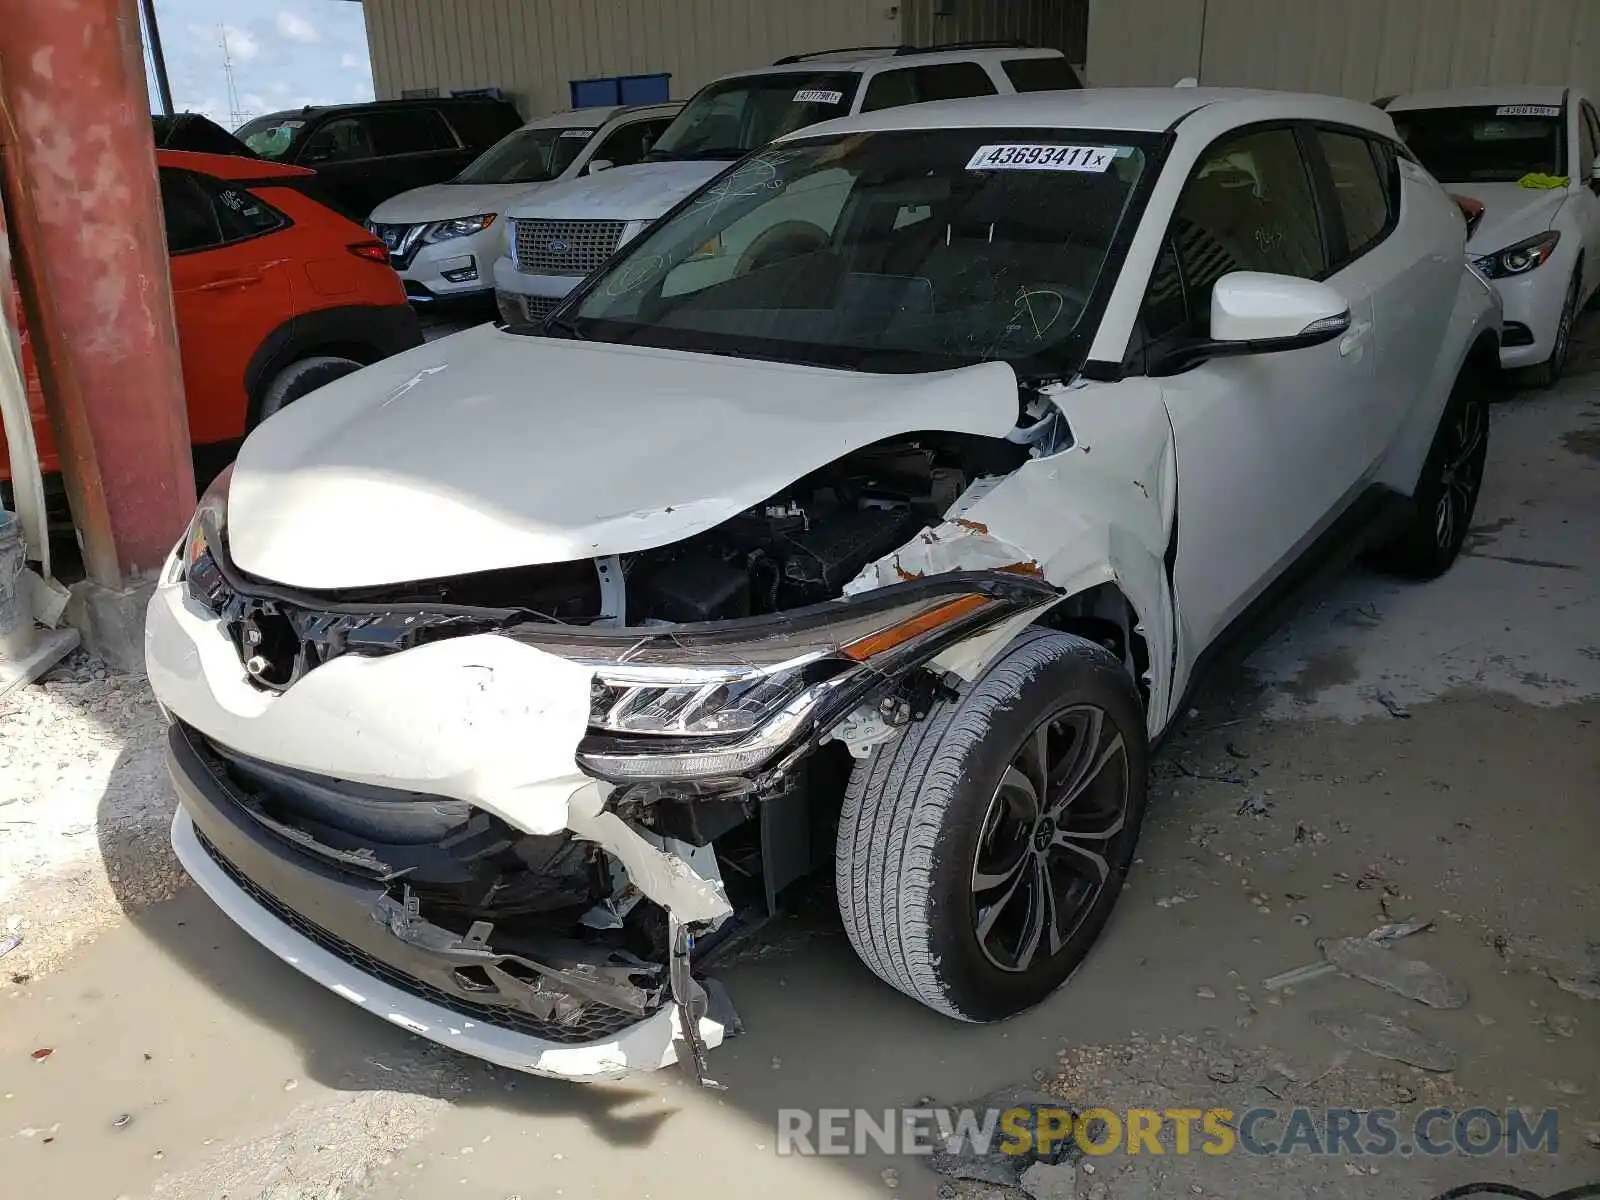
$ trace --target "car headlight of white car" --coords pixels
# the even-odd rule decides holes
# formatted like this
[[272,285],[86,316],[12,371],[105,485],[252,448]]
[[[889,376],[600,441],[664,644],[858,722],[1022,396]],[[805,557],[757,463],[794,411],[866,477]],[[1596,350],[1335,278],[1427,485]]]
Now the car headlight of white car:
[[906,680],[943,649],[1055,595],[1043,579],[1021,577],[1005,582],[956,575],[941,578],[937,584],[903,585],[856,600],[739,622],[736,628],[690,635],[680,626],[653,639],[636,630],[602,648],[578,634],[543,625],[518,627],[511,635],[541,648],[594,666],[589,732],[578,750],[579,763],[590,773],[618,783],[648,780],[722,781],[774,765],[834,727],[846,715],[865,704],[882,703],[890,724],[913,715],[901,709]]
[[1475,258],[1472,265],[1490,279],[1513,277],[1531,272],[1548,261],[1560,239],[1559,231],[1548,230],[1493,253]]
[[490,228],[497,221],[498,213],[486,213],[435,222],[423,236],[424,243],[435,243],[472,235]]
[[203,557],[226,524],[228,488],[234,466],[230,463],[209,485],[200,500],[176,552],[171,578],[162,582],[177,582],[186,578],[190,570]]

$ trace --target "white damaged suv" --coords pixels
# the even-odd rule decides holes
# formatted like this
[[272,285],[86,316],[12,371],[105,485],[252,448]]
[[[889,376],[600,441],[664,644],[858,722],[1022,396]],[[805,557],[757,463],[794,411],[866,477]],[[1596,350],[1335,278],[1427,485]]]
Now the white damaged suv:
[[[148,607],[147,673],[169,718],[175,849],[198,884],[249,934],[296,968],[380,1016],[460,1050],[533,1073],[592,1080],[677,1062],[705,1081],[708,1049],[737,1027],[729,999],[705,971],[803,873],[831,867],[849,940],[882,980],[954,1019],[995,1022],[1037,1004],[1067,979],[1104,927],[1136,850],[1150,754],[1207,665],[1315,563],[1363,547],[1408,576],[1437,576],[1458,554],[1483,478],[1487,424],[1482,380],[1499,353],[1500,305],[1465,260],[1462,213],[1399,146],[1390,118],[1370,105],[1312,96],[1182,88],[989,97],[858,116],[798,132],[747,158],[670,212],[554,313],[543,337],[486,324],[362,370],[264,422],[203,501]],[[788,224],[759,262],[717,251]]]

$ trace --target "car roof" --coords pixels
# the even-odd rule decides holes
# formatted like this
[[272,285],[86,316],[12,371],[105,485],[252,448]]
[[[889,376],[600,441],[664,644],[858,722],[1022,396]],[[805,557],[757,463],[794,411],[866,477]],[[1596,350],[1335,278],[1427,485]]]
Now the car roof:
[[712,82],[763,75],[784,75],[845,72],[862,73],[884,66],[905,67],[952,62],[1007,60],[1019,58],[1064,58],[1059,50],[1039,47],[990,45],[980,47],[916,50],[892,47],[871,47],[833,51],[730,73],[719,77]]
[[313,170],[260,158],[162,149],[156,149],[157,165],[203,173],[220,179],[262,181],[280,178],[300,178],[315,175]]
[[321,105],[307,105],[300,108],[280,110],[266,113],[241,124],[250,124],[257,120],[285,120],[345,111],[359,112],[376,109],[449,106],[471,104],[512,105],[509,99],[478,95],[466,96],[412,97]]
[[995,95],[903,106],[832,120],[784,135],[779,141],[842,133],[943,128],[1046,127],[1155,132],[1166,131],[1199,109],[1220,106],[1239,107],[1240,122],[1269,119],[1275,116],[1319,117],[1393,137],[1392,123],[1384,113],[1367,103],[1330,96],[1236,88],[1173,87],[1169,88],[1108,88]]
[[1385,107],[1390,111],[1400,110],[1484,106],[1508,104],[1532,104],[1559,105],[1565,101],[1569,89],[1561,86],[1484,86],[1405,93],[1395,96]]
[[551,113],[528,121],[521,127],[525,129],[550,128],[583,128],[598,129],[612,119],[632,115],[672,115],[682,108],[682,102],[674,101],[657,104],[596,106]]

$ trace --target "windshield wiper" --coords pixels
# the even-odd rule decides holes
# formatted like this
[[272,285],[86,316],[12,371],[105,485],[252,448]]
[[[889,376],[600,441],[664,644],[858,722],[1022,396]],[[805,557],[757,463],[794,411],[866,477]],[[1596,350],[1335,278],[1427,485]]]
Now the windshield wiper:
[[588,340],[588,336],[576,325],[575,320],[571,319],[558,317],[553,314],[546,317],[542,325],[544,329],[557,331],[574,340]]

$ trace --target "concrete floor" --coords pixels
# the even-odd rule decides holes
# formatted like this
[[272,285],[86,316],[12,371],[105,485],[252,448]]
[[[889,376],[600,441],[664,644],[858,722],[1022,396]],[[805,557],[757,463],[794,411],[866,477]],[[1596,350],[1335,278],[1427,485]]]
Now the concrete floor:
[[[1559,1108],[1559,1153],[1510,1158],[1107,1157],[1076,1176],[1075,1194],[1093,1198],[1165,1195],[1426,1197],[1477,1179],[1513,1182],[1547,1193],[1600,1179],[1600,1003],[1559,988],[1550,975],[1600,937],[1600,814],[1600,374],[1577,374],[1552,393],[1512,397],[1494,410],[1488,478],[1467,557],[1437,583],[1405,587],[1360,571],[1348,574],[1255,655],[1245,676],[1216,686],[1163,751],[1139,863],[1105,937],[1071,984],[1041,1008],[1001,1027],[954,1025],[882,986],[856,962],[835,923],[815,913],[784,922],[723,976],[749,1030],[712,1056],[727,1093],[697,1092],[669,1073],[593,1089],[564,1086],[483,1067],[377,1022],[258,950],[191,887],[158,904],[129,895],[128,914],[64,962],[0,994],[0,1195],[24,1197],[327,1198],[698,1197],[759,1191],[772,1197],[995,1194],[987,1185],[949,1184],[916,1159],[777,1157],[776,1110],[953,1103],[1019,1083],[1074,1104],[1248,1108],[1261,1104]],[[1435,927],[1400,944],[1467,987],[1465,1008],[1436,1012],[1340,976],[1269,996],[1262,978],[1318,959],[1316,937],[1362,934],[1390,916],[1433,916]],[[1311,1018],[1331,1005],[1399,1016],[1457,1052],[1457,1070],[1437,1075],[1346,1050]],[[137,868],[120,843],[105,842],[113,894]],[[111,763],[107,791],[148,766],[143,749]],[[1600,366],[1592,341],[1579,368]]]

